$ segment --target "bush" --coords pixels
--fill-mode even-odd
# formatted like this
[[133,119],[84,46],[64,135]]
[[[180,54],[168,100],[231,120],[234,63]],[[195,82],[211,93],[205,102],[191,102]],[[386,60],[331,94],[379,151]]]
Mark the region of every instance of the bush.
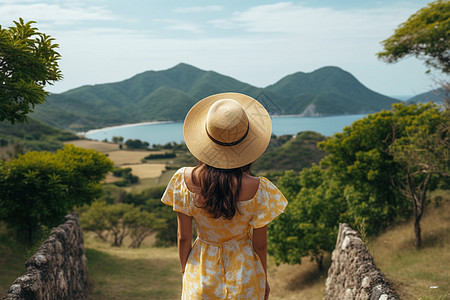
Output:
[[63,222],[63,217],[75,207],[90,203],[101,194],[101,182],[112,167],[112,162],[104,155],[96,151],[77,148],[72,145],[68,145],[57,153],[43,152],[29,152],[8,162],[0,162],[0,207],[1,217],[5,220],[9,227],[15,230],[19,236],[24,237],[31,244],[42,227],[53,227]]
[[151,154],[143,158],[143,160],[160,159],[171,158],[175,158],[176,156],[177,155],[173,152],[164,152],[166,153],[161,153]]
[[129,149],[146,149],[149,147],[149,143],[144,141],[144,142],[138,139],[130,139],[125,142],[125,146]]

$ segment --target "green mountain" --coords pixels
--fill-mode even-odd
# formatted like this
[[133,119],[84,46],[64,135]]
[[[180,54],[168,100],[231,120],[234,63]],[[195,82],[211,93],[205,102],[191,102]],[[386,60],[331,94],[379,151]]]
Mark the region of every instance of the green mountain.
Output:
[[447,93],[446,89],[442,88],[439,88],[428,92],[417,95],[408,100],[407,103],[417,103],[421,102],[422,103],[426,103],[431,101],[437,104],[444,104]]
[[376,112],[382,109],[389,109],[393,103],[398,101],[370,90],[359,82],[353,75],[337,67],[324,67],[310,73],[299,72],[285,77],[273,85],[266,87],[265,90],[284,96],[279,99],[279,105],[287,111],[291,111],[306,116],[313,116],[366,113]]
[[50,125],[65,129],[84,130],[128,123],[134,123],[147,121],[182,120],[195,102],[209,95],[224,92],[240,92],[255,97],[272,113],[313,116],[367,113],[388,109],[396,100],[376,93],[366,88],[349,73],[335,67],[325,67],[310,73],[297,73],[287,76],[273,85],[263,88],[258,88],[212,71],[205,71],[183,63],[172,68],[161,71],[148,71],[121,82],[80,87],[63,93],[50,95],[45,103],[36,107],[32,117]]

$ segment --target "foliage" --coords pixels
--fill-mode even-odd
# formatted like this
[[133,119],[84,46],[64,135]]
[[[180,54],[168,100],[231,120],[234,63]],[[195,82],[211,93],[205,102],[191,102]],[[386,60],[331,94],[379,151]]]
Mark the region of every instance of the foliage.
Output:
[[5,120],[15,123],[15,121],[26,121],[28,113],[32,112],[32,108],[37,104],[44,103],[48,92],[44,91],[44,86],[58,80],[62,79],[61,71],[59,70],[58,61],[60,57],[59,53],[54,50],[60,46],[54,43],[54,39],[43,33],[39,32],[37,28],[32,27],[35,22],[31,21],[26,23],[20,18],[18,22],[14,21],[15,26],[5,29],[0,27],[0,122]]
[[157,197],[151,197],[146,200],[145,205],[143,205],[143,209],[153,213],[163,220],[163,223],[158,226],[155,246],[160,247],[164,247],[173,246],[176,244],[177,236],[177,216],[172,209],[172,207],[162,204],[161,201],[162,193]]
[[185,143],[169,142],[167,143],[162,145],[160,144],[153,144],[151,148],[148,150],[154,150],[158,151],[159,150],[171,150],[175,151],[178,150],[183,151],[188,151],[186,146]]
[[131,247],[139,247],[144,238],[151,233],[156,232],[156,246],[163,247],[172,246],[176,243],[177,229],[177,219],[171,207],[162,204],[160,200],[165,190],[165,186],[156,186],[145,190],[138,194],[128,193],[122,189],[109,185],[103,187],[104,192],[103,196],[89,207],[85,207],[80,210],[80,219],[85,230],[89,230],[95,232],[99,238],[106,242],[110,242],[114,244],[111,221],[107,221],[111,212],[109,208],[116,204],[125,204],[126,211],[121,215],[115,215],[116,224],[122,224],[123,231],[117,231],[118,242],[122,234],[130,235],[132,239]]
[[92,150],[77,148],[72,145],[68,145],[57,153],[43,152],[29,152],[10,161],[0,163],[0,217],[23,238],[31,244],[37,233],[42,228],[51,228],[61,223],[65,215],[77,206],[81,206],[86,203],[90,203],[101,194],[101,182],[112,167],[112,162],[104,155]]
[[171,158],[175,158],[176,156],[175,152],[167,152],[163,153],[158,153],[150,154],[142,159],[145,161],[146,160],[158,159]]
[[[325,140],[325,137],[318,133],[310,131],[306,131],[297,133],[296,137],[285,141],[286,136],[282,136],[280,142],[276,137],[272,137],[272,144],[271,149],[267,151],[257,160],[252,165],[252,169],[258,172],[279,171],[291,170],[298,171],[306,167],[310,167],[313,163],[317,163],[324,157],[325,152],[317,147],[317,143]],[[281,144],[281,146],[276,147],[277,144]]]
[[0,147],[17,144],[20,144],[23,149],[29,151],[40,151],[44,150],[49,151],[54,151],[63,148],[63,141],[79,139],[75,134],[52,127],[28,117],[26,123],[16,123],[13,125],[6,121],[0,122]]
[[[322,166],[328,168],[331,177],[339,183],[343,198],[347,204],[346,215],[354,229],[365,218],[368,235],[374,235],[398,220],[409,216],[411,211],[408,202],[391,183],[397,180],[401,167],[396,163],[388,152],[389,146],[392,142],[392,125],[404,117],[398,110],[396,111],[383,111],[379,113],[373,114],[355,122],[350,127],[345,127],[342,133],[335,134],[332,138],[318,145],[329,154],[321,162]],[[404,134],[400,129],[396,136]],[[411,117],[414,117],[415,112],[411,111]],[[405,106],[402,104],[395,104],[399,106]]]
[[385,51],[377,53],[378,57],[383,59],[390,63],[395,62],[407,56],[412,55],[424,60],[427,66],[438,69],[445,73],[450,73],[450,38],[449,34],[450,30],[450,2],[446,0],[439,0],[430,3],[425,7],[421,9],[414,14],[405,22],[398,27],[392,36],[382,42]]
[[126,198],[123,202],[132,204],[140,207],[144,210],[157,216],[160,220],[154,230],[157,232],[156,239],[156,246],[161,247],[173,246],[176,242],[177,236],[177,219],[176,215],[170,206],[165,205],[161,203],[161,198],[165,190],[166,186],[156,186],[145,190],[139,194],[127,194]]
[[339,184],[330,177],[328,172],[316,164],[309,168],[305,168],[298,174],[288,170],[278,181],[278,185],[283,193],[290,201],[286,211],[274,222],[269,225],[270,234],[269,252],[277,261],[292,264],[300,264],[302,257],[309,256],[317,262],[320,271],[323,267],[324,252],[331,252],[335,245],[339,222],[346,209],[344,201],[340,197],[342,193]]
[[112,142],[115,143],[122,143],[124,140],[125,139],[121,136],[113,136],[112,138]]
[[149,147],[149,143],[144,141],[144,142],[139,139],[130,139],[125,141],[125,146],[129,149],[146,149]]
[[135,183],[139,182],[139,177],[134,175],[131,173],[132,169],[130,168],[125,168],[115,167],[113,170],[113,176],[118,177],[122,177],[122,180],[120,181],[113,182],[114,185],[119,186],[128,186]]
[[[33,116],[45,123],[62,128],[69,128],[84,130],[128,123],[151,121],[172,121],[183,120],[189,110],[198,100],[215,93],[228,92],[240,92],[255,97],[268,108],[274,103],[281,107],[282,114],[301,114],[307,106],[315,107],[316,112],[326,115],[365,113],[388,109],[395,100],[369,90],[350,74],[336,67],[326,67],[307,74],[300,72],[287,76],[269,87],[261,89],[211,71],[204,71],[185,64],[181,64],[167,70],[144,72],[122,82],[90,86],[85,86],[62,93],[49,95],[47,102],[37,107]],[[266,101],[259,96],[263,93],[271,98],[273,103]]]
[[[277,181],[278,185],[290,202],[284,214],[270,225],[270,252],[278,262],[300,263],[303,256],[310,256],[321,265],[323,254],[333,249],[339,222],[347,222],[353,229],[364,223],[364,235],[373,236],[397,221],[407,219],[413,210],[408,199],[399,187],[412,187],[409,176],[414,175],[415,188],[423,188],[420,193],[424,196],[430,187],[431,177],[427,179],[428,174],[441,174],[448,177],[449,165],[449,155],[448,134],[449,122],[448,111],[440,111],[436,105],[430,103],[426,105],[413,105],[395,104],[392,110],[373,114],[355,122],[341,132],[318,145],[329,154],[321,160],[320,164],[304,169],[298,174],[289,170]],[[425,206],[426,200],[420,203]]]
[[143,240],[157,229],[161,228],[164,224],[164,220],[156,217],[156,214],[145,211],[131,204],[123,203],[108,204],[103,201],[96,201],[80,215],[80,222],[84,230],[91,231],[97,234],[98,237],[105,242],[111,242],[112,246],[118,247],[122,246],[123,240],[126,236],[130,235],[132,241],[129,247],[135,248],[139,248]]
[[[449,132],[450,126],[450,111],[443,111],[442,113],[436,105],[429,104],[424,106],[420,106],[412,105],[408,107],[402,106],[396,106],[395,109],[399,110],[405,116],[402,120],[401,124],[396,123],[393,127],[394,142],[390,146],[389,151],[393,155],[394,159],[403,169],[402,176],[399,181],[399,188],[408,199],[412,202],[413,206],[416,246],[419,250],[421,247],[421,230],[420,221],[427,203],[427,193],[433,180],[436,176],[443,176],[448,179],[450,176],[450,140]],[[405,133],[397,138],[398,127]],[[408,115],[413,115],[413,117],[408,117]]]
[[156,230],[163,228],[165,224],[165,220],[160,218],[156,218],[155,214],[145,211],[139,211],[135,209],[126,215],[126,219],[131,231],[130,236],[131,234],[132,242],[129,247],[134,248],[139,248],[144,239],[151,234]]

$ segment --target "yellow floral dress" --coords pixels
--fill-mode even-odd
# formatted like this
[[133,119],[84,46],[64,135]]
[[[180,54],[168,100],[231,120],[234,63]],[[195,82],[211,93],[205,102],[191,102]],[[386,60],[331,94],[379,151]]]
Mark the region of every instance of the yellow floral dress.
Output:
[[265,289],[265,276],[261,261],[253,249],[251,237],[251,229],[265,226],[282,213],[287,205],[287,201],[281,192],[267,179],[261,176],[258,190],[252,199],[239,202],[239,212],[230,220],[210,218],[204,210],[195,206],[194,201],[199,196],[189,191],[184,180],[184,168],[180,168],[174,175],[169,183],[161,201],[166,204],[173,206],[173,210],[193,217],[197,228],[197,237],[188,257],[183,282],[182,299],[264,299]]

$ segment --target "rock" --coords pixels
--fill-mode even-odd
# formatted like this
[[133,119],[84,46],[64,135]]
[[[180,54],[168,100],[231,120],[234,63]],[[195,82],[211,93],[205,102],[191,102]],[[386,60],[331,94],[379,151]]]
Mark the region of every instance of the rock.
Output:
[[88,286],[88,277],[87,260],[85,254],[83,237],[80,225],[76,214],[71,214],[66,217],[66,222],[51,231],[49,238],[43,242],[38,250],[30,259],[26,264],[27,272],[22,276],[16,279],[2,300],[37,299],[77,300],[86,299]]
[[340,224],[338,236],[335,248],[332,254],[332,263],[328,272],[328,277],[326,281],[326,288],[324,300],[346,299],[371,300],[399,300],[398,295],[394,292],[389,283],[374,264],[373,259],[362,241],[358,236],[357,232],[352,229],[346,224]]

